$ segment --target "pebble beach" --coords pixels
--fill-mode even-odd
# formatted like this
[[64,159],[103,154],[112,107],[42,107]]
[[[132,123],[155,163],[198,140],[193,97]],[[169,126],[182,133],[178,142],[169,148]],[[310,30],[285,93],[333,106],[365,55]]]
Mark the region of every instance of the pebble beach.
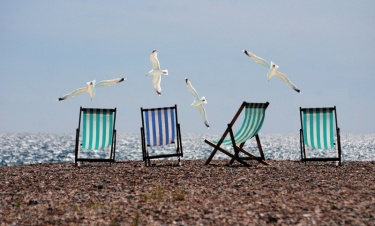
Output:
[[0,217],[1,225],[270,225],[372,225],[375,221],[375,161],[348,161],[339,166],[330,162],[313,162],[305,164],[298,161],[282,160],[268,160],[270,167],[250,160],[250,168],[235,164],[229,167],[226,160],[217,160],[206,166],[204,160],[183,160],[181,166],[176,165],[177,161],[152,161],[156,165],[145,167],[143,161],[125,161],[112,164],[106,163],[85,163],[76,168],[73,163],[49,163],[0,167]]

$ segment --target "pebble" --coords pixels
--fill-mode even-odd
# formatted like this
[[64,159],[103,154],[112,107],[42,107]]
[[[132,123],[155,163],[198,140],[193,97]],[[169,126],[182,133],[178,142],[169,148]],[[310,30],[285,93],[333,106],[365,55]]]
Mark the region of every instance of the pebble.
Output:
[[142,161],[126,161],[110,165],[106,163],[84,163],[78,168],[72,163],[52,163],[4,167],[0,167],[0,219],[4,225],[64,225],[68,224],[79,225],[93,224],[116,225],[264,225],[268,224],[289,225],[372,225],[375,220],[375,165],[372,161],[344,162],[341,167],[329,162],[315,163],[301,163],[297,161],[284,161],[267,160],[272,166],[267,166],[249,160],[250,168],[236,164],[228,166],[225,160],[214,160],[212,165],[206,166],[204,160],[182,160],[182,166],[175,166],[178,161],[153,161],[154,166],[146,168]]

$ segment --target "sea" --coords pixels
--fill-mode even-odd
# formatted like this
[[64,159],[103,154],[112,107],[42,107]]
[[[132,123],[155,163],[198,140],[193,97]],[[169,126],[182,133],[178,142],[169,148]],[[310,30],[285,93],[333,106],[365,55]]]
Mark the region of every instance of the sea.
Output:
[[[5,166],[47,163],[74,162],[75,154],[75,133],[0,133],[0,166]],[[266,159],[281,160],[300,160],[300,141],[299,134],[259,134],[264,154]],[[375,161],[375,134],[341,134],[342,157],[343,161]],[[210,140],[216,140],[220,138],[220,135],[204,134],[195,134],[187,133],[182,135],[183,160],[207,159],[211,153],[212,148],[204,142],[205,139]],[[116,143],[116,150],[115,157],[116,161],[142,161],[142,151],[140,134],[117,134]],[[105,150],[82,152],[80,157],[103,158],[107,157],[109,152]],[[306,155],[313,157],[335,155],[336,149],[330,150],[308,150]],[[243,147],[255,155],[259,154],[255,139],[250,139]],[[153,148],[150,153],[159,153],[171,151],[169,148]],[[225,155],[219,152],[213,158],[218,160],[227,159],[229,158]],[[233,151],[229,146],[228,151]]]

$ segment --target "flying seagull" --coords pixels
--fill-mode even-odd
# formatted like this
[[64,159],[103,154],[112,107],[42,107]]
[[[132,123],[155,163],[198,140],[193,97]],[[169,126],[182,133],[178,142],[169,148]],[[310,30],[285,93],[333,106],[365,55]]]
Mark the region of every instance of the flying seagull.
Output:
[[86,92],[90,95],[90,97],[91,101],[95,94],[95,89],[101,87],[114,85],[118,83],[122,82],[126,79],[122,78],[118,78],[116,79],[108,80],[104,80],[96,84],[96,80],[95,80],[88,82],[87,83],[87,87],[83,87],[75,90],[74,91],[63,96],[59,98],[58,97],[58,101],[61,101],[66,99]]
[[270,65],[263,59],[246,50],[243,50],[243,52],[253,60],[259,64],[265,67],[269,70],[267,76],[268,81],[273,77],[271,76],[276,76],[280,78],[282,80],[288,85],[292,87],[293,89],[299,93],[300,93],[300,91],[284,74],[278,71],[279,66],[274,63],[271,60],[271,65]]
[[191,84],[191,83],[185,76],[185,79],[186,85],[188,89],[194,98],[194,102],[190,105],[196,107],[199,109],[200,113],[205,125],[209,128],[209,121],[208,123],[206,112],[203,106],[203,103],[207,103],[206,99],[203,95],[203,97],[199,99],[198,93],[197,92]]
[[161,94],[161,88],[160,84],[161,80],[161,75],[168,75],[168,70],[161,70],[159,61],[157,57],[157,51],[155,50],[154,49],[150,55],[150,60],[152,64],[152,70],[151,70],[145,75],[153,75],[153,79],[152,82],[155,90],[160,97]]

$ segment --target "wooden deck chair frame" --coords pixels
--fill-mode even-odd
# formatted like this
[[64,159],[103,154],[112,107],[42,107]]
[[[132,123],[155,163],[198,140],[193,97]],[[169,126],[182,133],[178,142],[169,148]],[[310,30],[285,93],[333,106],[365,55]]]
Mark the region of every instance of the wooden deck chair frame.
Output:
[[[141,136],[142,150],[143,160],[146,166],[151,166],[151,159],[166,158],[173,157],[177,157],[180,165],[180,157],[183,157],[183,152],[181,138],[180,125],[178,121],[177,105],[169,107],[157,108],[151,108],[147,109],[141,108],[142,123],[141,132]],[[176,145],[175,153],[167,154],[160,154],[150,155],[149,148],[155,146],[162,146],[169,145],[172,144]]]
[[[320,108],[300,108],[300,119],[301,123],[300,136],[301,161],[305,162],[310,161],[338,161],[341,166],[341,151],[340,130],[338,126],[337,119],[337,115],[336,106],[332,107]],[[337,152],[337,157],[307,157],[306,150],[306,145],[314,148],[321,149],[336,148]],[[309,120],[310,124],[303,118],[308,116],[306,115],[309,114]],[[331,137],[327,139],[327,133]],[[315,144],[308,144],[310,143],[317,143]],[[312,141],[305,140],[307,139]],[[310,125],[304,124],[306,123]]]
[[[79,120],[78,127],[76,131],[75,156],[75,165],[77,166],[79,162],[115,162],[116,136],[116,131],[115,127],[116,119],[116,108],[112,109],[88,108],[84,108],[80,107]],[[80,150],[82,146],[85,146],[85,149],[92,150],[96,150],[105,148],[109,147],[110,151],[109,158],[80,158]],[[83,138],[86,129],[89,133],[86,138]],[[105,114],[106,119],[102,119]],[[82,138],[81,135],[81,131],[82,133]]]
[[[263,103],[249,103],[244,101],[240,107],[232,120],[228,125],[227,128],[218,142],[212,142],[206,139],[205,138],[205,142],[209,145],[214,148],[211,154],[207,160],[205,164],[208,165],[211,161],[217,151],[219,151],[231,157],[229,164],[233,164],[234,160],[246,166],[249,166],[249,164],[243,160],[256,160],[265,165],[269,165],[265,160],[263,151],[258,133],[263,123],[265,111],[269,104],[269,102]],[[264,109],[264,113],[258,128],[254,128],[256,132],[245,140],[240,143],[236,142],[235,135],[233,132],[233,126],[240,115],[244,108],[260,108]],[[256,156],[243,149],[245,142],[254,137],[256,138],[257,145],[259,150],[260,156]],[[229,133],[231,144],[234,150],[234,155],[227,150],[221,147],[226,138]],[[240,157],[238,153],[243,153],[246,157]]]

